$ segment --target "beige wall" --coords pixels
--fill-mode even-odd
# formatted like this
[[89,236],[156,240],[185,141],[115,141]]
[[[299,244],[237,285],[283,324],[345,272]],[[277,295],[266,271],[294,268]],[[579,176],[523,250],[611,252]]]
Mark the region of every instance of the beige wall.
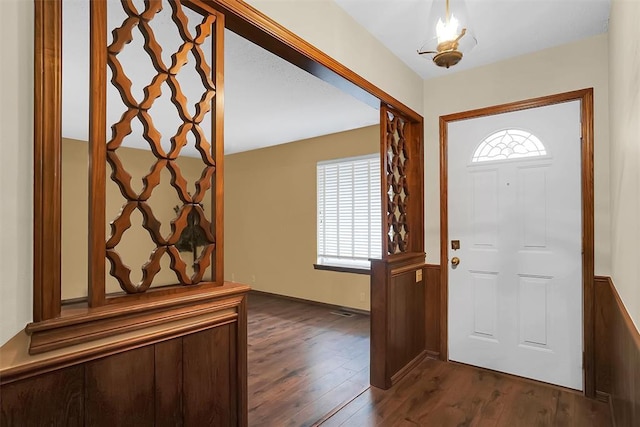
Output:
[[316,261],[316,165],[319,161],[375,153],[379,152],[379,126],[373,126],[356,130],[225,156],[225,279],[246,283],[258,290],[360,309],[369,310],[369,276],[356,274],[314,270],[313,265]]
[[247,0],[247,2],[327,54],[410,107],[420,114],[423,106],[421,77],[412,70],[362,27],[349,15],[333,1],[327,0]]
[[607,35],[601,35],[577,42],[526,55],[470,70],[454,73],[449,76],[424,81],[425,155],[425,193],[426,249],[428,262],[439,263],[439,139],[438,120],[439,116],[468,110],[590,87],[594,87],[595,145],[595,218],[596,274],[607,275],[611,272],[609,198],[609,133],[607,46]]
[[609,35],[609,70],[611,149],[611,178],[612,270],[612,279],[626,307],[638,328],[640,324],[640,157],[640,33],[638,26],[640,19],[640,1],[614,0],[612,4]]
[[3,201],[0,210],[0,345],[24,327],[32,318],[32,244],[33,156],[33,0],[10,0],[1,2],[0,25],[0,36],[3,41],[2,62],[0,69],[0,133],[2,152],[2,166],[0,170],[0,192]]
[[[62,299],[69,299],[87,296],[88,245],[87,234],[83,231],[88,229],[88,142],[64,138],[62,145]],[[142,278],[141,266],[148,261],[150,254],[156,247],[147,231],[141,226],[142,216],[138,210],[134,210],[131,216],[132,226],[124,234],[116,249],[123,262],[131,268],[131,281],[136,285]],[[183,206],[170,182],[171,176],[166,167],[161,174],[161,182],[153,191],[148,201],[156,218],[161,224],[161,231],[164,236],[171,234],[170,221],[175,217],[174,206]],[[140,192],[143,187],[141,178],[148,173],[156,158],[151,151],[121,147],[118,151],[118,155],[124,167],[133,178],[131,182],[134,191]],[[116,218],[125,200],[121,195],[118,187],[111,179],[107,177],[106,194],[106,236],[110,235],[110,222]],[[200,177],[204,164],[201,159],[181,156],[176,160],[183,176],[187,180],[190,194],[195,194],[195,183]],[[160,271],[154,278],[152,287],[175,284],[177,279],[174,272],[169,268],[170,258],[166,253],[162,258]],[[120,292],[121,288],[115,278],[109,274],[110,263],[106,261],[106,281],[105,285],[107,293]],[[181,252],[181,257],[187,265],[188,272],[192,274],[193,255],[189,252]],[[210,190],[206,196],[203,205],[211,220]],[[211,278],[210,267],[205,275],[205,279]]]

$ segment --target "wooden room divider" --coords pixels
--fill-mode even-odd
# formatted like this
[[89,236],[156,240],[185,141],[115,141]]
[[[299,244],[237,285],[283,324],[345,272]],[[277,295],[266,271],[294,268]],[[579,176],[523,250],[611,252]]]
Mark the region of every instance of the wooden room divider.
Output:
[[[246,296],[248,286],[224,281],[223,200],[224,28],[231,30],[365,102],[381,109],[381,142],[384,257],[372,262],[371,382],[386,389],[424,355],[425,327],[423,192],[423,121],[419,114],[240,0],[92,1],[35,0],[34,183],[34,288],[33,322],[26,326],[26,333],[10,341],[11,363],[0,371],[1,411],[9,425],[56,424],[63,420],[68,425],[136,424],[247,425]],[[88,270],[83,296],[63,300],[62,251],[62,58],[63,9],[74,3],[88,8],[90,34],[89,98],[88,177],[88,228],[73,231],[88,236],[85,253]],[[151,156],[149,172],[136,177],[124,159],[125,140],[135,134]],[[136,226],[151,246],[144,264],[130,266],[119,245]],[[143,85],[142,96],[131,88],[137,72],[120,56],[135,45],[142,46],[136,56],[153,70]],[[154,108],[162,99],[180,120],[173,131],[160,135]],[[200,178],[188,179],[179,159],[188,145],[198,151]],[[178,202],[168,217],[152,204],[160,186],[164,185]],[[158,14],[165,13],[164,26],[172,25],[180,40],[172,49],[157,37]],[[195,99],[186,95],[180,74],[189,66],[202,88]],[[120,212],[111,216],[107,208],[105,186],[116,186],[122,202]],[[187,229],[198,233],[199,255],[182,249]],[[114,92],[122,112],[116,120],[110,120],[108,94]],[[153,281],[164,271],[176,279],[158,284]],[[140,280],[131,276],[137,270]]]

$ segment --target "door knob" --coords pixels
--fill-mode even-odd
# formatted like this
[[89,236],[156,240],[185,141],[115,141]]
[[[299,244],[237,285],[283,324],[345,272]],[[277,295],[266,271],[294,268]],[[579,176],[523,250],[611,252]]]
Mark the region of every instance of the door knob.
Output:
[[453,257],[451,260],[451,265],[455,267],[455,266],[459,265],[460,261],[461,260],[457,257]]

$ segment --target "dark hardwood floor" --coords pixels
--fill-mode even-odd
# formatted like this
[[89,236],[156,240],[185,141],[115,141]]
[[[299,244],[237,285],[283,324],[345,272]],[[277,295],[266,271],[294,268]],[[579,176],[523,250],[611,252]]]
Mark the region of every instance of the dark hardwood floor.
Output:
[[249,297],[248,356],[249,425],[275,427],[320,425],[324,427],[405,426],[503,426],[507,427],[548,426],[612,426],[608,404],[585,398],[578,392],[464,365],[426,359],[390,390],[369,388],[369,316],[356,314],[352,317],[343,317],[331,313],[330,308],[259,294],[251,293]]
[[250,426],[310,426],[337,407],[358,395],[369,386],[369,316],[358,314],[348,317],[333,314],[330,308],[251,292],[248,304],[248,397]]
[[579,427],[598,426],[611,426],[611,418],[608,403],[584,398],[581,394],[561,388],[460,364],[450,363],[427,359],[418,366],[392,388],[385,391],[373,387],[366,391],[321,423],[321,427],[344,426],[387,426],[391,427],[414,426],[503,426],[507,427],[548,426],[574,426]]

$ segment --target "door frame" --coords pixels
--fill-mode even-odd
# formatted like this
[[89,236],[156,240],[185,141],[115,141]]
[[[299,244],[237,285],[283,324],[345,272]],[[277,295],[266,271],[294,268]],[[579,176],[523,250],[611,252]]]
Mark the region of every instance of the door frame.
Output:
[[440,144],[440,256],[441,278],[440,287],[440,355],[443,360],[448,360],[448,243],[449,239],[448,232],[448,124],[457,121],[494,115],[580,100],[581,108],[581,187],[582,191],[581,204],[582,223],[583,323],[583,365],[584,395],[588,397],[595,397],[595,322],[594,289],[594,158],[593,88],[579,90],[552,95],[440,116],[439,122]]

